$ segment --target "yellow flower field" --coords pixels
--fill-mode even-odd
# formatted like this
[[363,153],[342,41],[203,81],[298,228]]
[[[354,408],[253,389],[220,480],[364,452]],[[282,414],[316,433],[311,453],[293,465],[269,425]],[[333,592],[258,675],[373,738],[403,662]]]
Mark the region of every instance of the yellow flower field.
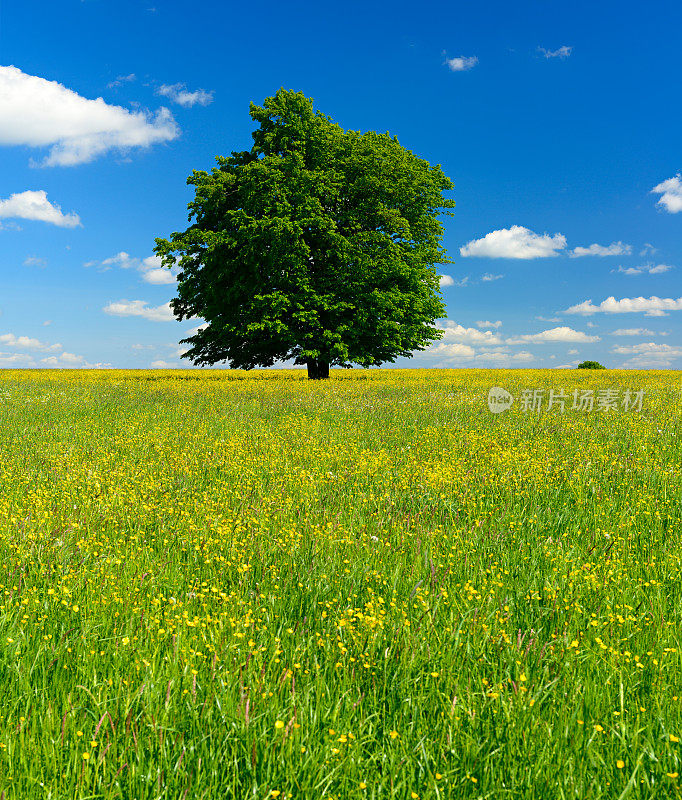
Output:
[[[0,383],[0,798],[334,798],[665,798],[682,796],[682,642],[682,382],[677,372],[554,370],[333,370],[329,382],[306,381],[306,371],[4,371]],[[524,389],[644,391],[641,410],[609,409],[524,411],[519,398]],[[492,415],[485,400],[492,386],[504,387],[517,398],[509,411]]]

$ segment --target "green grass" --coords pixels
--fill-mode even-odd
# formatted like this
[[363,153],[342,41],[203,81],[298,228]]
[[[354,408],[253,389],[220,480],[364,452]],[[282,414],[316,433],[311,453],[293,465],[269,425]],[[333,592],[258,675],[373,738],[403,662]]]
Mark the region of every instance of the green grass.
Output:
[[[336,798],[669,798],[682,796],[682,676],[679,645],[682,626],[682,469],[680,377],[672,371],[333,371],[330,382],[306,382],[301,372],[0,372],[0,799],[17,798]],[[522,388],[644,388],[643,411],[523,413],[517,401],[505,414],[489,414],[485,395],[496,384],[518,396]]]

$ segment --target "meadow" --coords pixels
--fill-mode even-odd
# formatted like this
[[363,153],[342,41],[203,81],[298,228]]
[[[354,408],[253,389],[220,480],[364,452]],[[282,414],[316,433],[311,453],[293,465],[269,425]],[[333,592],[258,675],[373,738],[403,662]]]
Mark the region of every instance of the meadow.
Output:
[[[682,380],[673,371],[497,370],[333,370],[329,382],[306,381],[304,371],[2,371],[0,375],[0,799],[45,799],[344,798],[539,798],[682,798],[682,445]],[[536,388],[645,390],[642,409],[524,411],[518,401],[504,414],[490,414],[485,397],[493,385],[514,393]]]

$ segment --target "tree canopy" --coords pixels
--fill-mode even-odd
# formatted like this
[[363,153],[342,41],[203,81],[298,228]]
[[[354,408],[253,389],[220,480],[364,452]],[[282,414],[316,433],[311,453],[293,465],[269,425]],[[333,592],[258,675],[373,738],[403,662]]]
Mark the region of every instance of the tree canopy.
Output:
[[386,133],[346,131],[321,112],[302,93],[281,89],[261,106],[250,103],[250,117],[259,123],[251,150],[216,158],[217,166],[209,172],[195,170],[186,182],[195,187],[195,199],[188,204],[190,227],[165,239],[157,238],[155,250],[166,267],[178,266],[177,295],[170,303],[177,320],[196,318],[206,320],[197,333],[181,341],[191,346],[183,355],[199,366],[227,362],[231,367],[249,369],[291,359],[308,367],[309,378],[329,377],[329,365],[368,367],[410,356],[443,336],[433,323],[446,314],[435,264],[451,263],[440,246],[443,229],[437,217],[440,208],[454,208],[454,201],[442,198],[442,191],[454,188],[439,166],[432,167]]
[[604,369],[606,368],[597,361],[587,360],[589,361],[584,361],[577,365],[577,369]]

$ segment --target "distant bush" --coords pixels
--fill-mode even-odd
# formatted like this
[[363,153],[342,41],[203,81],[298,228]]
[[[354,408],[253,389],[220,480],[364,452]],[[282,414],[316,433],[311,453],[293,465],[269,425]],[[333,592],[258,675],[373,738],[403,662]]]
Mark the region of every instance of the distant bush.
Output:
[[594,361],[584,361],[578,365],[577,369],[607,369],[603,365],[598,362]]

